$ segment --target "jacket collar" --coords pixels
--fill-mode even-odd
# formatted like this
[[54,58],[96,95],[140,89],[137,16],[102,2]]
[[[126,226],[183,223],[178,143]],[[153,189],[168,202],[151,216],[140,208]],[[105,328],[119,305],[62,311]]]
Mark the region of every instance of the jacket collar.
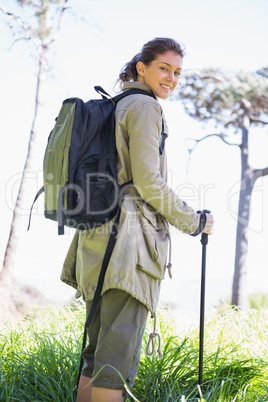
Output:
[[[131,89],[140,89],[145,91],[149,93],[154,95],[155,99],[157,99],[157,98],[154,91],[148,85],[141,83],[138,81],[127,81],[123,83],[122,90],[125,91]],[[168,129],[164,115],[163,113],[162,116],[164,124],[164,132],[168,137]]]
[[149,93],[149,94],[153,94],[156,99],[158,99],[157,98],[153,90],[149,86],[138,81],[127,81],[123,83],[122,90],[125,91],[131,89],[140,89],[145,91]]

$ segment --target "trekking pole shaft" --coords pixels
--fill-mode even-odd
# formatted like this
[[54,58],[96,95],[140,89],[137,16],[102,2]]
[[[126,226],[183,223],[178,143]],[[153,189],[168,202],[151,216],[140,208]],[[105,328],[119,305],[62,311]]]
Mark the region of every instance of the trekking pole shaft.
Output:
[[203,381],[203,354],[204,334],[204,330],[205,308],[205,293],[206,271],[206,246],[208,242],[208,236],[206,233],[202,233],[201,239],[202,247],[202,260],[201,281],[201,285],[200,308],[200,323],[199,346],[199,376],[198,383],[201,387],[201,385]]

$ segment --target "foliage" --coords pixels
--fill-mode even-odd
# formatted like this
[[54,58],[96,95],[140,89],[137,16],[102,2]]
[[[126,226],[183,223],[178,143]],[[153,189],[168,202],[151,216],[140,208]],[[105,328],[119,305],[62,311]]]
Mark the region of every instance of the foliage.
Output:
[[201,71],[186,71],[179,85],[176,97],[182,101],[186,111],[190,116],[202,121],[207,120],[213,120],[221,124],[226,127],[231,125],[237,128],[241,127],[243,115],[245,107],[248,109],[251,121],[257,123],[262,115],[268,113],[268,81],[265,72],[268,69],[263,69],[256,73],[242,72],[235,73],[229,72],[223,72],[218,69],[205,69]]
[[[207,315],[205,327],[204,366],[204,382],[201,388],[197,385],[198,371],[198,324],[194,323],[182,333],[178,333],[174,323],[162,313],[159,319],[162,336],[162,344],[163,360],[156,356],[148,357],[145,352],[147,338],[149,327],[146,331],[139,372],[132,392],[138,401],[181,402],[186,401],[229,402],[234,401],[263,402],[268,400],[268,310],[252,310],[247,313],[240,313],[226,304],[213,310]],[[69,306],[69,307],[40,309],[35,317],[16,324],[3,324],[1,329],[0,348],[1,352],[0,389],[0,400],[5,401],[75,401],[76,385],[84,320],[84,308]]]

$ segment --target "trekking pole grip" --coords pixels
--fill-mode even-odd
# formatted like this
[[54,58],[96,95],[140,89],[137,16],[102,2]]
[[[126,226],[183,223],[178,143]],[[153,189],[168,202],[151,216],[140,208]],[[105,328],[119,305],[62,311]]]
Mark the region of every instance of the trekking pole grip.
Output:
[[200,214],[200,220],[199,225],[196,231],[195,232],[190,234],[192,236],[197,236],[201,233],[202,233],[206,224],[206,219],[207,221],[206,214],[208,214],[212,211],[204,209],[203,211],[197,211],[198,214]]
[[[203,232],[202,231],[201,240],[202,245],[207,245],[208,243],[208,234]],[[210,210],[206,210],[206,209],[201,212],[205,214],[210,214],[211,212]]]

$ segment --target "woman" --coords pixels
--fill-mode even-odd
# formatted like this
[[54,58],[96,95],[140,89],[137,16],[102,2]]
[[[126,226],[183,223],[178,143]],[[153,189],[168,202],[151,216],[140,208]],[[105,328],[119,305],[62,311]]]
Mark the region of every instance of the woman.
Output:
[[[155,317],[161,282],[164,276],[169,239],[168,222],[185,233],[191,234],[200,229],[200,215],[177,196],[167,184],[167,171],[165,150],[161,156],[159,150],[162,140],[162,130],[167,135],[168,131],[162,109],[157,98],[166,99],[176,88],[182,69],[183,50],[176,41],[166,38],[157,38],[144,45],[140,53],[127,63],[121,72],[119,79],[123,91],[134,88],[142,89],[152,96],[146,96],[142,94],[132,94],[119,101],[116,107],[116,142],[118,154],[117,172],[119,185],[133,180],[133,186],[126,189],[123,197],[119,227],[119,233],[107,271],[97,313],[88,332],[90,345],[82,352],[85,362],[79,384],[77,401],[106,402],[118,402],[123,400],[123,377],[129,387],[133,386],[139,363],[143,335],[149,310]],[[86,303],[88,313],[94,295],[102,261],[112,224],[108,223],[97,228],[86,231],[77,231],[66,258],[61,278],[65,282],[77,289],[76,297],[82,296]],[[209,213],[201,230],[210,235],[214,219]]]

